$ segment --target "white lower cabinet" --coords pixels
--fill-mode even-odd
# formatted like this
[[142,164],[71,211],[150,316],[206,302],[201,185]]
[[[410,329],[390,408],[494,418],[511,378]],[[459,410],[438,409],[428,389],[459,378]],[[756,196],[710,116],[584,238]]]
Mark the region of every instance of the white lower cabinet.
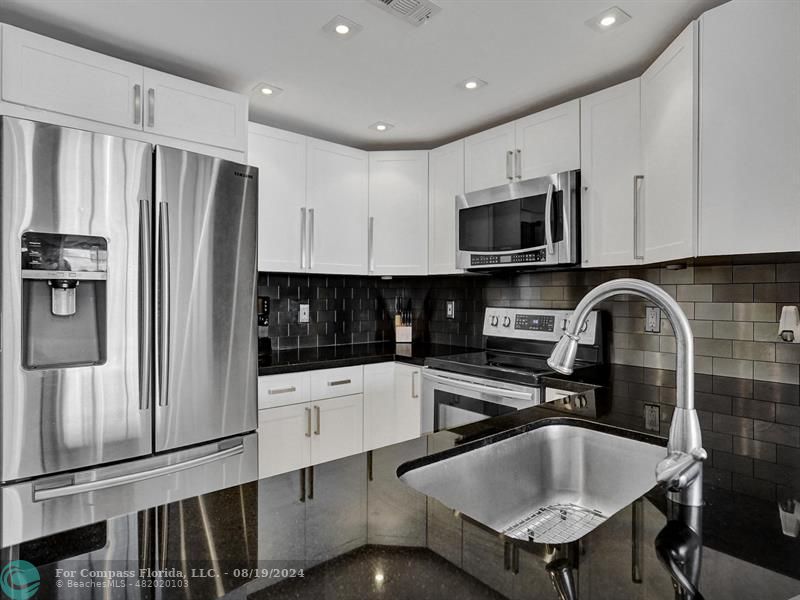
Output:
[[380,363],[364,366],[364,450],[370,450],[419,437],[421,430],[421,368],[399,363]]
[[310,426],[312,418],[312,409],[310,403],[303,403],[268,409],[259,411],[258,418],[259,466],[259,479],[305,467],[311,464],[311,443]]
[[363,448],[362,426],[363,418],[363,394],[356,394],[348,396],[327,399],[313,402],[311,408],[313,415],[313,430],[310,439],[311,464],[319,464],[355,454],[361,453]]

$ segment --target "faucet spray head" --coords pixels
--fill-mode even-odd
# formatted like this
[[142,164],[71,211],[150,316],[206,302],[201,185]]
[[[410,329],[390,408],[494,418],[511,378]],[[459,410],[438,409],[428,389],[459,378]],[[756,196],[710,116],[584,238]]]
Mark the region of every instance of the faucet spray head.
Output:
[[553,369],[559,373],[566,375],[572,374],[573,370],[573,365],[576,357],[578,346],[578,336],[569,333],[565,331],[553,350],[550,356],[547,360],[547,364]]

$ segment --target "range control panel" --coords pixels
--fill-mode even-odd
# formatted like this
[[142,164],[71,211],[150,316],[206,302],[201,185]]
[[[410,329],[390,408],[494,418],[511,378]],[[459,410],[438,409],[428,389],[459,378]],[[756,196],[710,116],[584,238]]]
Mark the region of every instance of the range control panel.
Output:
[[[564,327],[572,315],[572,311],[566,310],[509,308],[497,308],[489,307],[485,310],[483,334],[487,336],[546,341],[557,341],[561,336]],[[592,345],[595,343],[597,324],[597,311],[592,311],[589,316],[586,327],[581,334],[580,344]]]

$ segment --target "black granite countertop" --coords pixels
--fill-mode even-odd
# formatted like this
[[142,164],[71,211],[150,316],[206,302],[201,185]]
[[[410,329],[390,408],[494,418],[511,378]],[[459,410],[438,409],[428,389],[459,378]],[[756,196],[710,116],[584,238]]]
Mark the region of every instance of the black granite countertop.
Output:
[[273,351],[269,356],[259,361],[259,376],[322,369],[342,367],[391,361],[398,361],[421,366],[426,358],[478,350],[464,347],[438,344],[415,343],[411,344],[379,343],[353,344],[279,350]]
[[[443,453],[459,453],[460,447],[473,448],[493,443],[528,430],[573,419],[581,421],[583,426],[594,427],[619,435],[665,446],[674,398],[674,372],[625,367],[611,367],[600,372],[595,371],[586,381],[566,381],[555,378],[545,378],[544,385],[574,392],[572,396],[532,408],[432,434],[429,448],[450,448]],[[800,538],[786,536],[782,531],[778,507],[781,493],[797,496],[798,470],[785,470],[785,481],[777,486],[779,495],[773,500],[739,492],[725,485],[727,480],[719,475],[723,461],[712,462],[711,456],[719,446],[728,449],[713,425],[713,420],[702,399],[713,391],[740,389],[738,381],[700,376],[697,381],[699,391],[697,404],[704,436],[704,446],[709,452],[704,491],[705,505],[700,513],[702,546],[790,578],[797,581],[800,594]],[[654,395],[663,397],[660,432],[646,431],[643,413],[631,405],[631,397],[645,396],[642,401],[653,400]],[[667,502],[665,490],[656,486],[643,498],[672,521],[677,506]],[[434,454],[400,466],[397,474],[436,459]],[[762,598],[778,597],[770,594],[770,583],[766,582]],[[580,395],[589,402],[575,402]],[[653,546],[654,538],[644,542]],[[707,572],[706,577],[721,575]]]

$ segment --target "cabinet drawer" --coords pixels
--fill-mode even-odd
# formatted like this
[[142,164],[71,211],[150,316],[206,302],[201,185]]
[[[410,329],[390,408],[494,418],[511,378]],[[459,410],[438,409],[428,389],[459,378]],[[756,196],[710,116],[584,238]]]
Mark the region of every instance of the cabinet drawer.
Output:
[[305,372],[267,376],[258,377],[258,408],[263,409],[306,402],[309,400],[309,374]]
[[311,400],[318,400],[355,394],[360,394],[363,390],[363,366],[356,366],[354,367],[348,367],[315,371],[310,373],[311,385]]

